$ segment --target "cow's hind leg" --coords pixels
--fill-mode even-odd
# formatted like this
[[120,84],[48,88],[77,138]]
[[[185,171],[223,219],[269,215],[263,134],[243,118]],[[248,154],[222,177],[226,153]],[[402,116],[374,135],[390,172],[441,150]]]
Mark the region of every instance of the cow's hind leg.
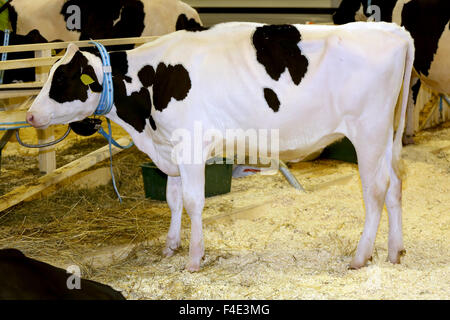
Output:
[[167,258],[173,255],[175,251],[180,245],[181,218],[182,216],[183,205],[182,188],[181,177],[172,177],[168,177],[166,192],[166,199],[168,204],[171,211],[171,221],[169,230],[166,241],[166,245],[163,251],[163,253]]
[[400,258],[405,252],[403,244],[402,231],[402,208],[401,204],[402,194],[402,182],[398,172],[391,167],[390,174],[390,183],[386,198],[386,205],[389,216],[389,229],[388,252],[388,258],[391,263],[400,263]]
[[363,267],[371,257],[383,207],[385,198],[389,183],[389,164],[386,158],[385,148],[380,147],[379,141],[364,139],[361,135],[355,139],[351,139],[357,152],[359,170],[362,186],[365,209],[365,223],[363,232],[357,248],[356,253],[349,267],[355,269]]
[[184,206],[191,220],[191,232],[189,252],[189,261],[185,268],[191,272],[199,271],[201,260],[204,254],[204,248],[202,226],[202,213],[205,201],[205,164],[200,165],[179,165],[182,182],[182,193]]

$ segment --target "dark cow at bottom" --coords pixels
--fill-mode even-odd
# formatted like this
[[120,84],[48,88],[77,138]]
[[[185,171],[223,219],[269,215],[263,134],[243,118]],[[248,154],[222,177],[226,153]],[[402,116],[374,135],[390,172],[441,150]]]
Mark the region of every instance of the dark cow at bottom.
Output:
[[14,249],[4,249],[0,251],[0,300],[125,300],[121,293],[114,290],[109,286],[89,280],[81,279],[81,289],[68,290],[67,286],[67,281],[70,275],[64,270],[36,260],[26,257],[21,251]]

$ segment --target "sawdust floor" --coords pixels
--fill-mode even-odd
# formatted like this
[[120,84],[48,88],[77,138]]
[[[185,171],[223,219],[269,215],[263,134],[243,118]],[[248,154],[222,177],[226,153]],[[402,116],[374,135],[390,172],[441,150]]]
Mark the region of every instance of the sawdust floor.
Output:
[[[330,160],[320,160],[292,165],[292,170],[308,193],[300,193],[292,189],[280,174],[272,176],[254,176],[232,180],[232,193],[207,199],[204,214],[204,231],[206,255],[200,272],[192,274],[184,270],[188,255],[189,219],[183,214],[182,248],[172,258],[163,258],[161,254],[170,220],[170,213],[166,203],[144,199],[139,164],[147,159],[135,149],[116,157],[115,163],[120,175],[120,188],[126,200],[120,207],[110,186],[70,194],[70,202],[62,202],[62,194],[16,206],[0,216],[0,247],[14,246],[32,257],[63,267],[74,263],[80,265],[86,277],[108,284],[119,290],[129,299],[450,299],[450,123],[439,128],[420,133],[416,139],[417,145],[405,147],[403,151],[407,174],[403,187],[404,240],[407,253],[399,266],[387,263],[387,214],[384,210],[372,260],[366,268],[355,270],[347,269],[363,228],[364,217],[361,187],[356,165]],[[96,200],[94,193],[101,192],[109,196]],[[6,159],[10,169],[14,165]]]

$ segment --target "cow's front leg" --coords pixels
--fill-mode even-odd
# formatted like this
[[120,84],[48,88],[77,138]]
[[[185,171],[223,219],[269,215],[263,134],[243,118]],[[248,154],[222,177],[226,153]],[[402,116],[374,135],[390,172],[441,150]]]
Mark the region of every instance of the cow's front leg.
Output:
[[167,257],[174,255],[175,250],[179,248],[181,240],[180,237],[181,225],[181,221],[183,206],[182,188],[181,177],[173,177],[169,176],[168,178],[166,192],[166,199],[168,204],[171,211],[171,221],[169,230],[166,241],[166,245],[162,253]]
[[182,183],[183,201],[184,206],[191,220],[191,232],[189,254],[189,261],[185,268],[191,272],[199,271],[201,260],[204,254],[204,248],[202,226],[202,215],[205,199],[205,171],[205,164],[200,165],[180,165],[180,171]]

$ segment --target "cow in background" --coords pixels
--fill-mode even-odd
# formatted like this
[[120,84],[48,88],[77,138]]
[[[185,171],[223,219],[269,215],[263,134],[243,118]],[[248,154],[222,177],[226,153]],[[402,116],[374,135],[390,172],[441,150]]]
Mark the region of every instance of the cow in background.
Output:
[[[450,27],[449,23],[450,13],[450,0],[371,0],[371,6],[378,6],[381,10],[381,21],[394,22],[406,28],[411,34],[414,40],[416,50],[414,66],[415,70],[412,81],[412,99],[409,103],[405,142],[411,144],[413,133],[413,109],[416,102],[421,83],[438,92],[445,94],[450,94]],[[343,0],[333,17],[334,24],[343,24],[356,21],[367,20],[374,12],[369,10],[367,0]]]
[[[71,41],[97,39],[119,38],[149,36],[158,36],[182,29],[196,30],[202,28],[202,23],[197,12],[190,6],[179,0],[46,0],[12,0],[7,6],[11,22],[12,32],[10,45],[36,43],[51,41]],[[5,83],[16,81],[34,81],[34,70],[26,70],[5,72]],[[31,58],[33,53],[17,53],[8,55],[8,59],[16,59]],[[108,50],[131,49],[130,46],[113,47]],[[0,32],[1,40],[4,32]]]

